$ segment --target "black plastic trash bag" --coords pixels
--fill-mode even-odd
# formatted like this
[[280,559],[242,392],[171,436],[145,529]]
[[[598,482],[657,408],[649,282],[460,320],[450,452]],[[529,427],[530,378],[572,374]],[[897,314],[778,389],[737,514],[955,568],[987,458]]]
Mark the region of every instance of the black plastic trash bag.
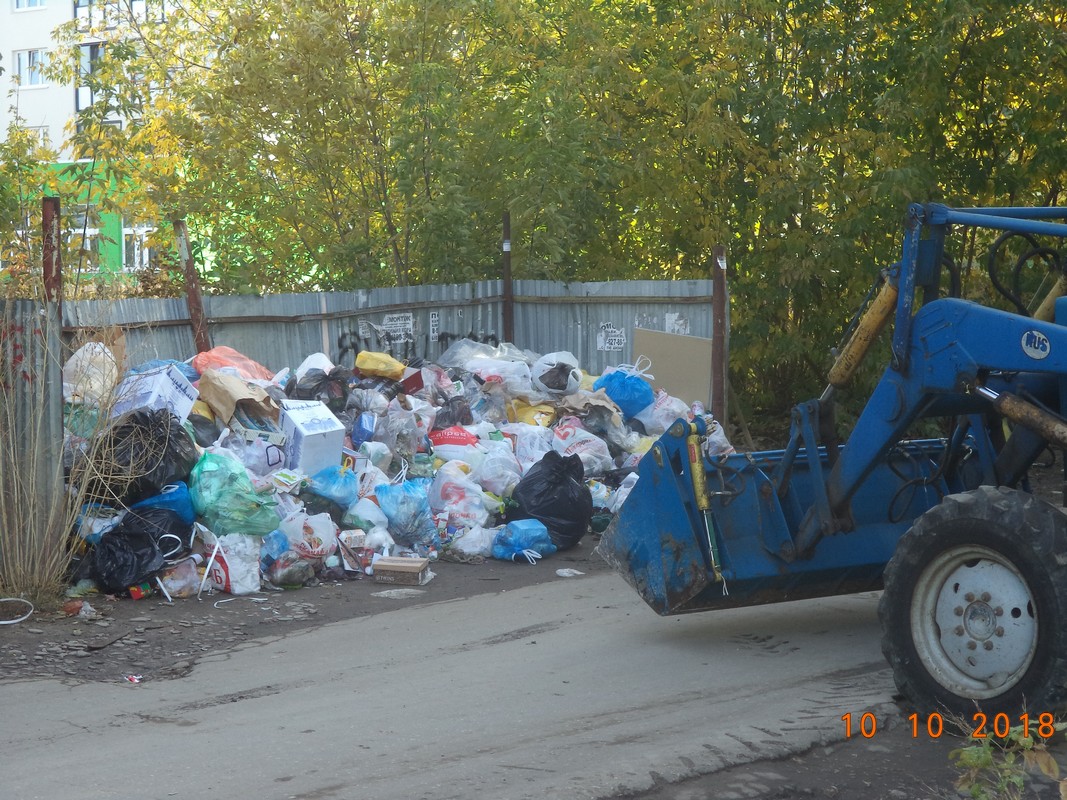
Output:
[[584,483],[584,468],[579,455],[563,456],[554,450],[546,453],[541,460],[532,466],[515,487],[512,499],[518,506],[507,515],[509,520],[532,518],[541,521],[547,528],[552,541],[559,550],[565,550],[577,544],[587,531],[592,518],[593,508],[591,491]]
[[184,522],[180,514],[173,509],[161,506],[146,506],[130,509],[122,519],[118,526],[140,533],[147,533],[155,542],[165,558],[175,558],[188,549],[193,525]]
[[468,401],[465,397],[457,395],[449,398],[440,404],[433,425],[433,430],[443,430],[450,427],[475,424]]
[[223,427],[214,419],[195,413],[190,413],[186,425],[198,446],[205,448],[209,447],[219,439],[223,432]]
[[90,447],[92,464],[71,472],[74,483],[87,480],[86,499],[112,505],[131,505],[142,499],[158,495],[167,485],[187,479],[192,468],[198,462],[198,454],[193,440],[178,418],[165,409],[153,410],[139,409],[123,415],[114,421]]
[[151,531],[136,517],[127,524],[128,513],[120,524],[105,534],[95,546],[92,555],[91,575],[102,590],[109,593],[119,593],[146,580],[165,565],[165,560]]
[[317,400],[323,402],[335,415],[345,410],[349,395],[351,381],[353,376],[352,371],[340,366],[332,368],[328,374],[320,369],[309,369],[299,381],[294,376],[286,385],[286,394],[290,399]]

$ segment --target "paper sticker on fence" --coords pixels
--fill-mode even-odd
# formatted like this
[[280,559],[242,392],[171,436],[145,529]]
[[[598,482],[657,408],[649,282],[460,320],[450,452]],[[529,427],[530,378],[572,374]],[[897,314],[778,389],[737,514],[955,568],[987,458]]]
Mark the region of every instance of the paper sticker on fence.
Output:
[[381,323],[377,324],[361,319],[358,324],[359,337],[365,341],[370,340],[372,333],[377,336],[377,346],[386,348],[399,343],[414,341],[414,315],[410,312],[384,314]]
[[668,311],[665,315],[665,332],[678,335],[690,335],[690,327],[688,317],[678,313]]
[[622,351],[626,343],[626,336],[625,331],[618,328],[611,323],[602,323],[597,334],[597,351]]

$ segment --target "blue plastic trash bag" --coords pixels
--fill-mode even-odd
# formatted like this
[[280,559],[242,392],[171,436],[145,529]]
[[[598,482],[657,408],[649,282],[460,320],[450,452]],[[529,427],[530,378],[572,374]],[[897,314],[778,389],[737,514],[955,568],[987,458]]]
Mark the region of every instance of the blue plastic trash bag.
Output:
[[533,565],[539,559],[557,552],[557,547],[553,543],[545,525],[537,520],[525,519],[510,522],[498,532],[494,538],[491,552],[494,558],[511,561],[525,561]]
[[309,491],[316,495],[331,500],[345,509],[359,500],[360,475],[346,467],[338,465],[332,465],[322,469],[312,477]]
[[[655,395],[651,385],[645,378],[653,378],[646,371],[651,362],[642,356],[635,365],[621,365],[612,372],[604,374],[593,383],[594,390],[603,389],[608,396],[619,408],[626,419],[630,419],[654,402]],[[642,367],[642,360],[648,363]]]
[[184,524],[191,526],[195,520],[196,514],[188,486],[185,482],[179,481],[163,487],[160,494],[142,500],[132,505],[132,509],[155,507],[167,508],[177,513]]
[[382,511],[389,520],[388,530],[396,542],[411,547],[436,545],[438,536],[432,516],[428,495],[428,491],[432,481],[426,478],[415,478],[398,485],[384,484],[377,487],[375,493]]

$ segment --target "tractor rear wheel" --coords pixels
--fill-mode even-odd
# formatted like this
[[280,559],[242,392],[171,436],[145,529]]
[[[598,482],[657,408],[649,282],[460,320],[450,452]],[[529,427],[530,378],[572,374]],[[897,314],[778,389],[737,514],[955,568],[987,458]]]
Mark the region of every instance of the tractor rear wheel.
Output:
[[946,497],[939,505],[922,515],[901,539],[884,573],[885,589],[879,605],[883,652],[892,668],[897,687],[906,700],[922,713],[946,710],[969,719],[975,711],[1010,714],[1056,712],[1067,704],[1067,517],[1050,504],[1016,489],[985,487]]

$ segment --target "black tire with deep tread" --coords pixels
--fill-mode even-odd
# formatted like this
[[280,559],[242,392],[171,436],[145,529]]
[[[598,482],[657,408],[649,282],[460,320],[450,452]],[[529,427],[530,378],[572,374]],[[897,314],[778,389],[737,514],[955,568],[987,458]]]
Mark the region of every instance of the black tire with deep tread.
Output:
[[[1021,491],[1000,487],[983,486],[969,492],[948,496],[938,505],[921,516],[901,539],[884,572],[885,589],[879,605],[883,652],[892,669],[896,686],[906,701],[921,713],[948,710],[969,720],[977,708],[989,714],[1058,712],[1067,707],[1067,516],[1050,504]],[[1015,685],[995,697],[980,700],[955,694],[936,680],[920,659],[914,643],[910,617],[914,595],[925,566],[948,549],[969,545],[985,546],[1011,562],[1026,581],[1037,609],[1037,640],[1033,661]]]

